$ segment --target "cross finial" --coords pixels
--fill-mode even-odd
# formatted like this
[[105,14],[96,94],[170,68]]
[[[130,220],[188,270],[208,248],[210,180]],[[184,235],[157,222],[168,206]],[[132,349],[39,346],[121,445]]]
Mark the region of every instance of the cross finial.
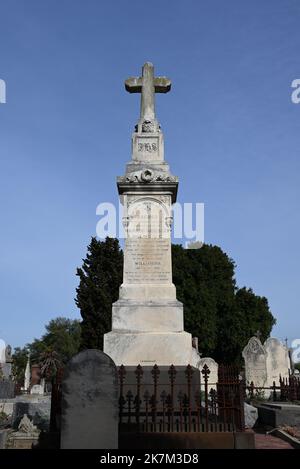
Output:
[[128,78],[125,82],[125,87],[128,92],[133,93],[141,93],[141,100],[140,117],[141,121],[149,121],[151,122],[155,120],[155,93],[166,93],[170,91],[171,87],[171,82],[168,78],[164,77],[154,77],[154,67],[152,63],[146,62],[142,69],[142,77],[132,77]]
[[262,335],[260,331],[261,330],[257,330],[255,334],[254,334],[260,341],[260,339]]

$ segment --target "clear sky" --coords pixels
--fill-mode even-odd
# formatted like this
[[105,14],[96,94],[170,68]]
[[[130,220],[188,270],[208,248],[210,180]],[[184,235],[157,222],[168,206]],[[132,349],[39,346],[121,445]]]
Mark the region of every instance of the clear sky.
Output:
[[291,340],[300,337],[299,253],[300,145],[300,106],[291,102],[291,82],[300,76],[300,0],[153,0],[148,2],[140,0],[2,0],[0,7],[0,76],[7,84],[7,104],[0,104],[0,187],[1,209],[0,252],[0,338],[17,347],[43,334],[44,324],[58,315],[80,318],[74,299],[78,279],[75,274],[97,225],[96,206],[105,201],[117,203],[116,176],[121,175],[130,156],[130,136],[139,114],[139,97],[125,92],[123,81],[129,76],[138,75],[145,60],[154,62],[156,74],[172,78],[172,93],[157,96],[157,111],[165,136],[165,154],[173,173],[180,177],[179,202],[205,202],[205,242],[220,245],[235,261],[238,286],[252,287],[255,293],[266,296],[278,321],[272,335]]

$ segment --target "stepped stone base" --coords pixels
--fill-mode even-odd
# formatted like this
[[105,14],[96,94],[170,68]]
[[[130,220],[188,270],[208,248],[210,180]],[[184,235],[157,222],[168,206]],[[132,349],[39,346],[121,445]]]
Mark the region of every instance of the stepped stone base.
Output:
[[104,352],[109,355],[118,366],[123,365],[127,366],[148,365],[150,366],[154,364],[168,366],[172,364],[179,366],[189,365],[192,361],[192,338],[191,334],[184,332],[124,332],[115,330],[104,335]]
[[113,304],[112,313],[112,331],[133,332],[183,332],[184,328],[183,321],[183,304],[176,300],[170,301],[164,301],[156,302],[150,301],[144,302],[124,300],[120,300]]

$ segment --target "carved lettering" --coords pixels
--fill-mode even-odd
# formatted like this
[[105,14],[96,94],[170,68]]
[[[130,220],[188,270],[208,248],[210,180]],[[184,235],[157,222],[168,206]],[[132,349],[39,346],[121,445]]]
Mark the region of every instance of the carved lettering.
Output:
[[150,153],[158,151],[157,150],[157,144],[155,142],[151,143],[146,142],[144,143],[138,143],[138,151],[141,152],[146,152]]

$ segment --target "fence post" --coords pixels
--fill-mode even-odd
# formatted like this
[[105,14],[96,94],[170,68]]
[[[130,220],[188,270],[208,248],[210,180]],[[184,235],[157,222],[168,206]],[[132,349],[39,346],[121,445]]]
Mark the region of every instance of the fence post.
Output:
[[207,365],[205,364],[201,372],[202,373],[204,378],[205,394],[205,415],[206,431],[208,431],[208,415],[209,417],[208,408],[208,379],[210,372],[210,371]]
[[119,401],[119,424],[122,424],[124,406],[126,402],[124,398],[123,391],[125,375],[126,375],[126,371],[124,365],[121,365],[119,368],[118,372],[119,376],[119,388],[120,392]]

